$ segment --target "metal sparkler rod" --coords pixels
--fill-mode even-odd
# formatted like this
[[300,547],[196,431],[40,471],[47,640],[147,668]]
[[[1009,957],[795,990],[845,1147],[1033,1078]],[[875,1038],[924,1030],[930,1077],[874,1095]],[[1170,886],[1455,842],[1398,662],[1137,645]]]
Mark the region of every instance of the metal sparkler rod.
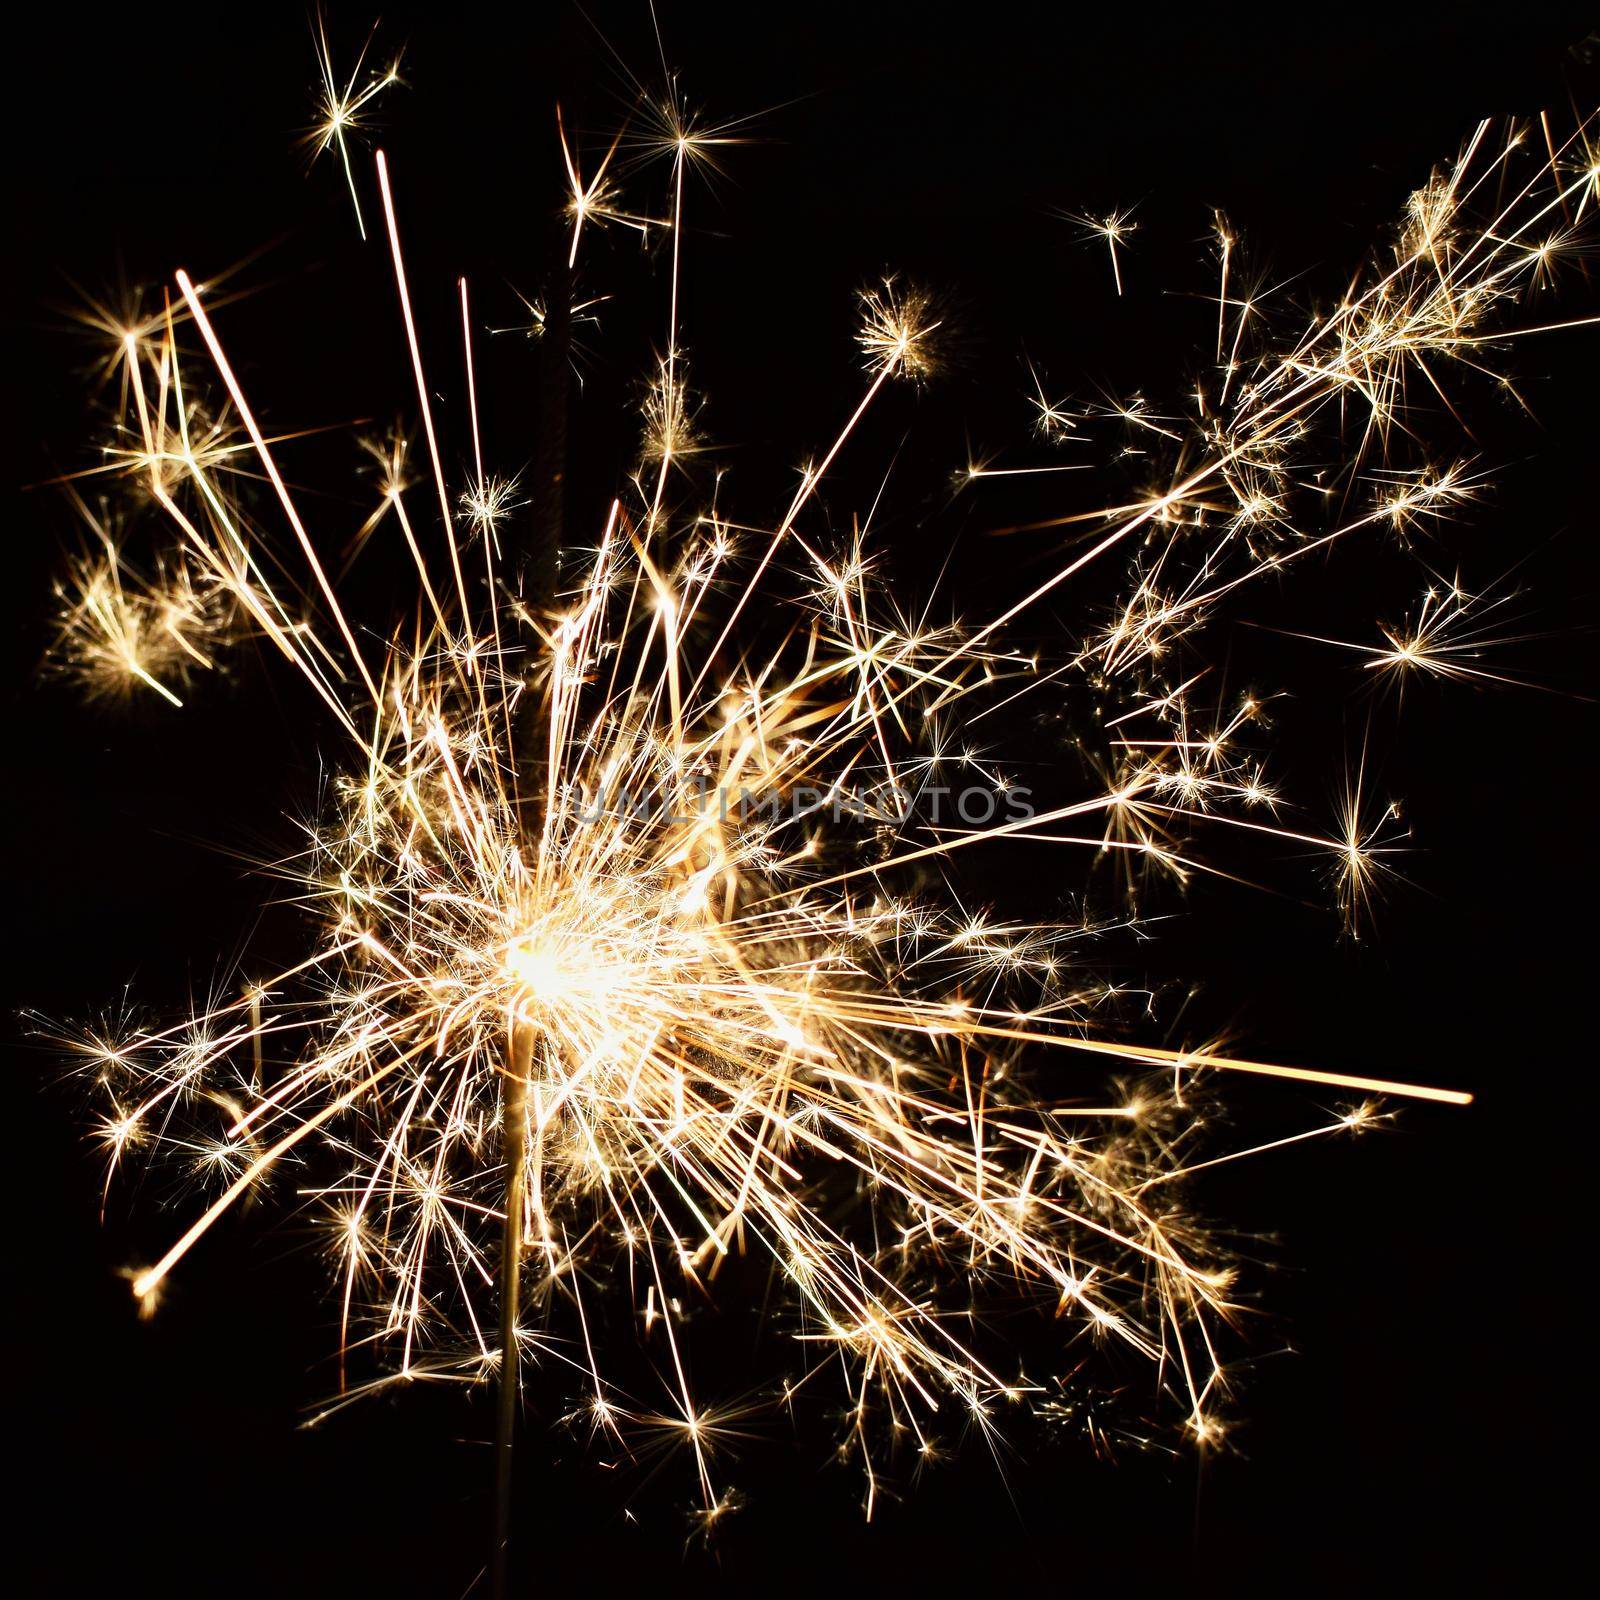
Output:
[[[491,1590],[496,1600],[507,1597],[515,1430],[520,1388],[520,1362],[516,1336],[526,1177],[527,1108],[534,1040],[532,1025],[512,1023],[508,1031],[509,1064],[502,1105],[502,1142],[506,1171],[505,1208],[499,1290],[501,1346],[495,1445],[495,1524]],[[535,520],[525,577],[528,598],[536,607],[549,604],[554,597],[564,519],[564,484],[567,448],[567,403],[571,273],[558,236],[555,244],[538,402],[539,437],[535,473]],[[542,823],[549,777],[545,769],[546,714],[528,718],[523,773]]]
[[522,1225],[526,1180],[527,1107],[534,1031],[530,1025],[513,1023],[508,1032],[508,1065],[502,1103],[502,1140],[506,1170],[505,1206],[500,1277],[500,1334],[501,1346],[495,1452],[496,1465],[495,1530],[492,1566],[492,1591],[497,1600],[504,1600],[507,1590],[514,1436],[519,1392],[519,1358],[517,1336]]

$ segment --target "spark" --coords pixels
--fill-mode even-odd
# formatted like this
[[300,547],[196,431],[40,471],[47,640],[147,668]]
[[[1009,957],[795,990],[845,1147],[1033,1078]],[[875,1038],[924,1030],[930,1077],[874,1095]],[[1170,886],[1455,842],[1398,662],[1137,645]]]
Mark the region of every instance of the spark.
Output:
[[1463,589],[1459,576],[1449,579],[1430,574],[1431,580],[1404,623],[1377,625],[1382,643],[1362,643],[1291,631],[1288,635],[1364,655],[1362,667],[1379,679],[1403,689],[1408,680],[1424,676],[1444,681],[1540,688],[1523,677],[1480,665],[1486,654],[1526,641],[1529,635],[1502,631],[1506,624],[1500,616],[1516,597],[1515,592],[1497,592],[1493,588],[1474,593]]
[[856,337],[872,374],[896,374],[915,380],[926,379],[938,370],[937,348],[933,336],[941,325],[933,296],[925,289],[903,284],[891,274],[860,293],[861,324]]
[[176,708],[183,705],[179,692],[201,671],[214,670],[218,653],[236,632],[234,605],[226,590],[208,581],[181,552],[165,555],[148,577],[133,566],[110,527],[76,494],[73,502],[93,537],[88,548],[70,560],[56,588],[58,604],[54,636],[44,663],[46,673],[76,683],[90,699],[127,700],[137,688],[149,689]]
[[376,33],[376,25],[358,55],[347,80],[342,82],[334,67],[323,13],[317,12],[313,31],[319,78],[316,105],[316,121],[304,138],[312,161],[335,149],[342,167],[362,240],[367,236],[351,160],[350,140],[370,127],[369,107],[381,94],[400,83],[400,61],[398,56],[384,69],[366,69],[366,57]]
[[1122,296],[1123,288],[1118,251],[1120,246],[1124,247],[1128,237],[1138,226],[1128,220],[1131,212],[1118,210],[1098,217],[1083,215],[1069,216],[1069,220],[1076,222],[1089,238],[1104,240],[1109,256],[1117,295]]

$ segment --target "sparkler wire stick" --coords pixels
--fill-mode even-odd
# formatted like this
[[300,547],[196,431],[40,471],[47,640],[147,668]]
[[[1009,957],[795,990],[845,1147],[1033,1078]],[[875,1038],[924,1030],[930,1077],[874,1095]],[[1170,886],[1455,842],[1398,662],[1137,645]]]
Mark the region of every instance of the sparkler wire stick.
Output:
[[[520,1392],[520,1348],[517,1337],[529,1149],[528,1098],[535,1052],[559,1047],[555,1039],[540,1040],[533,1022],[517,1018],[514,1007],[507,1033],[508,1069],[501,1111],[501,1144],[507,1168],[499,1286],[500,1342],[495,1445],[496,1469],[492,1593],[500,1600],[509,1592],[513,1471]],[[570,250],[553,250],[545,299],[546,319],[539,357],[538,432],[531,545],[523,573],[529,603],[545,608],[553,601],[563,531],[572,278],[578,243],[576,226]],[[550,697],[540,695],[524,713],[519,780],[525,831],[537,839],[536,864],[543,874],[551,824],[550,776],[557,734]],[[499,620],[490,576],[490,604],[499,654]],[[462,282],[464,334],[470,355],[470,326],[466,324],[466,287]],[[486,557],[492,543],[492,529],[484,531]],[[474,405],[474,450],[479,450]],[[513,736],[507,726],[507,749],[513,748]]]
[[525,1209],[528,1132],[527,1107],[535,1039],[532,1025],[512,1019],[508,1024],[508,1052],[502,1114],[502,1148],[506,1169],[503,1236],[499,1286],[500,1346],[495,1453],[495,1532],[492,1563],[492,1594],[500,1600],[508,1593],[514,1442],[520,1386],[518,1328],[523,1214]]

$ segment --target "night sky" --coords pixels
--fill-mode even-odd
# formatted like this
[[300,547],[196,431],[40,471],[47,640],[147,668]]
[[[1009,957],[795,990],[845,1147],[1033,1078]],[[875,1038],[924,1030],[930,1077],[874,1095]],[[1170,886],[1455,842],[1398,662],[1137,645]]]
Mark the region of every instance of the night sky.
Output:
[[[1481,398],[1430,435],[1497,468],[1489,493],[1425,558],[1480,583],[1515,568],[1531,639],[1517,665],[1556,694],[1419,686],[1376,718],[1371,758],[1414,831],[1414,852],[1370,939],[1343,941],[1314,861],[1238,854],[1276,893],[1215,881],[1160,901],[1161,938],[1104,952],[1118,976],[1192,997],[1185,1026],[1232,1029],[1244,1053],[1474,1090],[1470,1110],[1411,1106],[1391,1129],[1223,1169],[1202,1199],[1250,1262],[1245,1364],[1226,1451],[1095,1458],[1083,1441],[1030,1434],[996,1461],[980,1440],[861,1523],[857,1473],[829,1465],[830,1419],[760,1421],[731,1476],[749,1500],[711,1552],[686,1546],[687,1473],[603,1470],[532,1401],[517,1490],[525,1577],[550,1594],[581,1584],[1028,1584],[1440,1583],[1516,1570],[1528,1584],[1570,1530],[1589,1369],[1573,1303],[1589,1271],[1571,1236],[1589,1150],[1595,707],[1594,329],[1510,353],[1537,421]],[[251,650],[186,710],[89,708],[38,675],[68,510],[51,491],[21,489],[88,459],[83,347],[57,308],[86,288],[213,273],[259,250],[239,276],[260,290],[227,315],[248,392],[275,424],[321,426],[415,410],[386,261],[358,239],[340,175],[296,155],[316,69],[296,5],[37,15],[11,45],[8,555],[8,1040],[9,1442],[21,1593],[462,1594],[480,1566],[489,1520],[488,1398],[419,1389],[297,1427],[331,1389],[336,1310],[305,1225],[270,1202],[230,1221],[176,1276],[158,1317],[141,1323],[119,1268],[148,1259],[175,1231],[165,1192],[123,1181],[99,1217],[101,1166],[77,1095],[23,1013],[87,1017],[122,998],[180,1008],[250,941],[292,938],[240,860],[285,853],[317,796],[332,740],[276,666]],[[960,334],[950,375],[874,415],[830,504],[843,520],[902,452],[883,538],[892,577],[914,591],[946,562],[973,611],[1049,561],[1048,545],[986,542],[983,528],[1038,512],[1041,489],[952,501],[947,480],[968,447],[1023,449],[1027,355],[1065,392],[1182,398],[1207,350],[1210,217],[1222,207],[1292,306],[1338,295],[1413,190],[1483,116],[1593,107],[1600,54],[1589,7],[1204,7],[1170,20],[1131,6],[753,6],[663,4],[662,39],[685,96],[715,121],[761,113],[689,216],[681,326],[740,505],[768,516],[857,389],[851,291],[887,267],[944,288]],[[613,126],[662,71],[644,6],[530,4],[514,22],[470,5],[384,8],[381,41],[406,44],[405,87],[381,106],[422,319],[443,345],[457,276],[470,275],[481,322],[506,326],[543,279],[560,192],[554,104],[581,130]],[[663,320],[664,276],[618,233],[597,245],[588,276],[611,295],[571,412],[570,525],[593,527],[637,441],[616,418],[635,398]],[[1231,680],[1288,687],[1275,745],[1299,798],[1333,798],[1370,706],[1342,665],[1255,629],[1225,630]],[[1375,542],[1263,597],[1255,620],[1352,638],[1411,599],[1415,564]],[[511,471],[528,461],[535,375],[525,340],[485,339],[480,393],[489,454]],[[1038,913],[1112,888],[1078,861],[993,867],[992,899]],[[1248,1083],[1232,1086],[1230,1143],[1305,1125],[1326,1098]],[[732,1393],[764,1376],[758,1297],[708,1334],[706,1361]],[[1059,213],[1138,206],[1119,302],[1104,258]],[[335,433],[304,444],[297,479],[348,484],[348,440]],[[353,579],[359,601],[384,616],[406,575],[374,561]],[[1563,308],[1592,315],[1595,285],[1569,273]],[[335,7],[342,56],[370,17]],[[325,511],[343,529],[361,519],[355,490]],[[1019,727],[1048,767],[1053,731]]]

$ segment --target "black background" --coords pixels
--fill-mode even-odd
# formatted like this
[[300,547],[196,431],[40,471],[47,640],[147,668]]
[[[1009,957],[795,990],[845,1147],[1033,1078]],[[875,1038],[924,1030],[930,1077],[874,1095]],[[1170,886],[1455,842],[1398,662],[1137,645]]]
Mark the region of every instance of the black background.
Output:
[[[997,1470],[980,1444],[862,1526],[854,1475],[824,1466],[826,1431],[768,1427],[733,1475],[751,1499],[712,1555],[684,1549],[686,1479],[606,1472],[540,1421],[529,1426],[518,1493],[526,1578],[559,1593],[578,1583],[1152,1582],[1437,1580],[1535,1568],[1563,1543],[1589,1409],[1589,1362],[1573,1302],[1590,1272],[1575,1239],[1587,1156],[1594,707],[1569,697],[1457,690],[1417,693],[1378,738],[1383,792],[1405,796],[1418,850],[1373,939],[1341,944],[1308,861],[1241,856],[1286,895],[1197,887],[1157,948],[1115,952],[1129,974],[1204,983],[1190,1019],[1237,1024],[1252,1053],[1475,1089],[1470,1111],[1409,1109],[1395,1132],[1314,1146],[1218,1177],[1204,1202],[1242,1231],[1261,1307],[1227,1452],[1095,1462],[1079,1443],[1029,1440]],[[1024,456],[1023,346],[1064,390],[1182,394],[1206,349],[1205,227],[1220,205],[1297,296],[1336,294],[1405,197],[1484,115],[1594,102],[1585,7],[1197,8],[1189,17],[997,4],[939,16],[913,6],[664,6],[661,31],[687,96],[713,120],[767,110],[710,194],[691,190],[682,325],[743,512],[770,517],[802,452],[826,443],[855,393],[850,290],[885,265],[949,286],[964,335],[962,365],[944,383],[881,408],[830,501],[845,526],[904,439],[906,491],[884,534],[908,584],[959,534],[972,608],[1048,558],[1047,543],[987,545],[978,532],[1042,496],[947,504],[938,492],[966,437]],[[300,1231],[238,1218],[185,1264],[158,1318],[141,1325],[117,1269],[158,1249],[174,1217],[129,1185],[97,1216],[99,1162],[53,1060],[18,1026],[4,1081],[11,1492],[29,1592],[462,1592],[486,1538],[489,1410],[453,1394],[410,1392],[303,1432],[295,1423],[331,1387],[332,1311]],[[62,8],[13,42],[8,104],[14,283],[6,298],[15,485],[87,459],[81,349],[50,307],[86,285],[214,272],[269,241],[225,334],[268,425],[339,422],[415,409],[382,253],[359,242],[334,168],[303,174],[290,147],[314,76],[305,19],[293,5],[235,11],[182,5],[107,14]],[[216,956],[242,950],[261,896],[236,857],[284,849],[316,789],[321,728],[267,663],[184,711],[93,712],[36,679],[65,510],[49,493],[19,492],[7,518],[10,1003],[55,1015],[205,992]],[[382,103],[413,283],[452,450],[461,450],[452,286],[467,271],[482,323],[517,320],[510,284],[537,291],[555,189],[554,99],[580,129],[614,125],[633,93],[593,26],[569,6],[527,6],[515,20],[467,5],[387,10],[381,39],[407,42],[406,87]],[[1426,556],[1479,582],[1521,561],[1538,625],[1561,635],[1526,647],[1520,663],[1558,687],[1592,684],[1594,333],[1526,345],[1513,355],[1540,424],[1491,407],[1470,418],[1485,461],[1503,466],[1488,501]],[[664,322],[664,280],[617,238],[590,256],[593,286],[614,294],[574,416],[573,522],[591,518],[634,446],[615,420]],[[1281,715],[1283,758],[1312,800],[1331,794],[1366,717],[1337,661],[1237,636],[1226,647],[1297,693]],[[1409,599],[1413,568],[1370,548],[1303,575],[1288,625],[1366,629]],[[486,451],[503,471],[526,462],[534,376],[527,348],[508,335],[484,351]],[[1051,211],[1140,204],[1118,303],[1105,261]],[[1243,1085],[1233,1098],[1244,1138],[1314,1122],[1316,1097]],[[622,4],[594,12],[615,53],[648,85],[661,79],[647,12]],[[1046,900],[1085,884],[1074,863],[999,871],[998,895]],[[307,443],[290,476],[337,484],[349,447],[338,438]],[[736,1367],[756,1328],[735,1312],[711,1349]],[[381,616],[388,574],[375,562],[355,585]],[[341,60],[368,19],[334,11]],[[362,515],[355,493],[321,511],[340,530]],[[1570,304],[1592,312],[1594,286],[1568,273]],[[659,209],[661,175],[639,173],[632,190]],[[378,200],[362,155],[369,227]]]

